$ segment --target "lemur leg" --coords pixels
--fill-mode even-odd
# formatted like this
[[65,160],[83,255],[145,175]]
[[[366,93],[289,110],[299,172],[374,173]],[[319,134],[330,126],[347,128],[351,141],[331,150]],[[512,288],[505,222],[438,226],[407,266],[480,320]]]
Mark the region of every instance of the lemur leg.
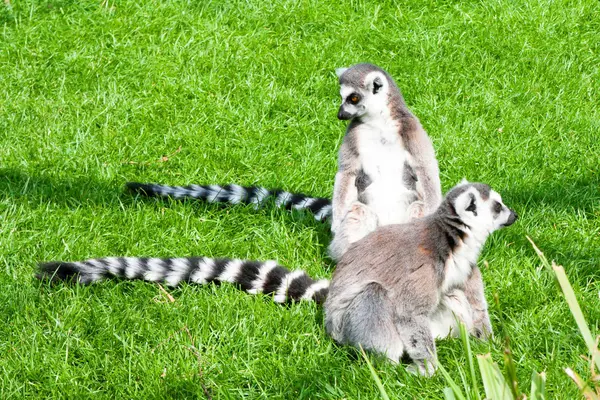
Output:
[[364,204],[356,201],[350,206],[349,210],[341,222],[339,227],[332,240],[328,248],[328,254],[334,260],[338,261],[351,245],[364,237],[377,228],[378,222],[377,215],[373,212],[371,208]]
[[425,216],[425,203],[422,201],[416,201],[412,203],[411,203],[409,207],[408,208],[408,215],[411,221],[412,220],[420,218],[421,218]]
[[417,369],[420,374],[426,376],[430,376],[436,371],[436,350],[430,322],[428,316],[424,315],[397,315],[396,320],[396,328],[404,346],[404,349],[411,358]]
[[471,332],[473,328],[472,309],[463,290],[459,289],[455,289],[444,295],[438,309],[431,315],[431,321],[432,335],[437,339],[441,339],[449,336],[458,337],[460,331],[457,323],[461,322],[466,326],[467,331]]
[[342,342],[356,345],[360,344],[364,349],[386,355],[392,362],[397,363],[403,355],[404,347],[394,324],[394,308],[387,296],[386,291],[380,284],[374,282],[365,286],[363,291],[355,297],[345,311],[341,330]]
[[493,331],[488,311],[488,306],[484,294],[484,285],[479,268],[475,266],[470,277],[465,284],[464,293],[471,307],[472,313],[473,326],[470,332],[471,333],[478,338],[487,339],[493,336]]

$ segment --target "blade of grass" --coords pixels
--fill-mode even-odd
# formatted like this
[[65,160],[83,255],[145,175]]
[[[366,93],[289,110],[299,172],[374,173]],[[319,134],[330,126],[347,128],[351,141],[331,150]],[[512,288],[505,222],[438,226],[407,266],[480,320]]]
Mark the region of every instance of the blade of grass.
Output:
[[447,389],[451,389],[456,397],[453,397],[460,400],[466,400],[465,396],[460,389],[458,385],[452,378],[445,368],[443,366],[441,363],[438,363],[438,369],[442,374],[450,388],[446,388],[444,389],[444,393],[446,393]]
[[512,400],[511,390],[499,368],[493,361],[490,354],[486,354],[482,355],[478,355],[477,358],[479,365],[485,392],[488,399],[501,400]]
[[453,391],[450,387],[447,387],[443,389],[444,398],[447,400],[456,400],[456,398]]
[[530,400],[545,400],[545,388],[546,376],[544,372],[540,373],[533,371],[532,375],[531,382]]
[[464,324],[460,323],[459,326],[461,339],[465,350],[465,355],[467,359],[470,373],[471,377],[471,392],[473,392],[476,399],[481,400],[480,391],[478,381],[475,370],[475,366],[473,360],[473,356],[471,348],[467,330]]
[[542,251],[540,250],[529,236],[526,236],[527,240],[531,243],[534,249],[534,250],[542,262],[543,265],[550,271],[551,271],[551,266],[549,262]]
[[553,271],[556,277],[580,332],[583,338],[594,363],[599,370],[600,368],[600,361],[598,349],[597,349],[594,338],[584,317],[574,292],[563,267],[552,262],[552,266],[543,253],[535,244],[532,239],[527,236],[528,239],[544,265],[548,270]]
[[359,344],[360,351],[362,356],[366,362],[370,371],[371,374],[377,386],[381,396],[384,400],[389,400],[389,397],[380,379],[372,365],[369,360],[362,346]]
[[565,373],[573,380],[580,390],[585,399],[592,400],[599,400],[600,396],[593,391],[581,377],[570,368],[566,368]]
[[600,369],[600,361],[599,352],[595,345],[595,341],[588,326],[571,285],[562,266],[557,266],[553,261],[552,268],[555,273],[570,309],[586,344],[591,355],[593,361],[598,369]]
[[507,336],[504,352],[504,359],[505,363],[504,367],[507,380],[508,378],[508,383],[514,398],[519,398],[520,394],[518,387],[518,382],[516,374],[516,368],[514,364],[509,338]]

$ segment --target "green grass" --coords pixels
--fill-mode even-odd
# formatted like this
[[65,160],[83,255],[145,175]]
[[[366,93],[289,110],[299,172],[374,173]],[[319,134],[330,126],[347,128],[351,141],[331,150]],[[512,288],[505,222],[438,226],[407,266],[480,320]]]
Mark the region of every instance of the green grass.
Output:
[[[135,199],[121,192],[125,180],[172,183],[256,183],[330,197],[338,147],[346,125],[335,118],[339,97],[334,69],[363,61],[379,64],[395,77],[409,104],[431,136],[438,154],[444,191],[463,178],[490,183],[521,216],[517,224],[492,236],[480,260],[490,262],[483,272],[496,339],[489,343],[473,342],[473,353],[491,352],[494,361],[502,360],[503,338],[509,335],[519,380],[528,383],[533,370],[546,372],[549,398],[578,398],[578,390],[562,370],[568,365],[587,379],[586,347],[552,276],[544,270],[525,236],[529,235],[548,257],[564,265],[593,333],[599,332],[600,230],[600,14],[597,1],[549,1],[520,3],[500,0],[453,2],[280,1],[271,5],[263,1],[34,1],[0,2],[0,321],[0,398],[206,398],[285,398],[375,399],[380,393],[366,363],[356,351],[333,344],[323,330],[321,310],[310,303],[281,308],[264,297],[249,296],[228,285],[213,287],[184,286],[171,292],[174,304],[154,284],[110,281],[89,287],[49,286],[33,280],[36,262],[116,255],[176,256],[199,255],[278,260],[285,265],[307,269],[314,276],[329,276],[333,267],[324,256],[329,229],[306,215],[275,210]],[[392,398],[442,398],[446,383],[440,374],[425,380],[371,356],[385,389]],[[456,382],[462,380],[455,366],[467,363],[459,339],[439,342],[439,358]]]

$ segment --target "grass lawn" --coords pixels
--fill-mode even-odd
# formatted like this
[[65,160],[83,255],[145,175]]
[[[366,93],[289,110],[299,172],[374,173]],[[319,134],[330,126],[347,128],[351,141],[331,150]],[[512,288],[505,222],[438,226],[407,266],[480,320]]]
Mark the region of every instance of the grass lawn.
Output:
[[[487,296],[496,337],[491,343],[472,341],[475,353],[490,353],[502,364],[504,337],[510,337],[518,374],[526,392],[532,370],[546,371],[549,398],[578,399],[578,391],[563,371],[567,365],[589,379],[585,346],[554,280],[541,265],[525,235],[529,235],[548,256],[564,265],[593,332],[600,331],[600,247],[600,14],[597,1],[454,1],[349,2],[321,1],[135,1],[3,0],[0,9],[0,321],[0,398],[236,398],[373,399],[379,394],[365,361],[353,350],[335,345],[323,331],[321,310],[312,303],[278,307],[265,297],[249,296],[228,285],[203,287],[187,285],[171,292],[174,302],[156,285],[142,282],[109,281],[88,287],[43,284],[33,279],[37,262],[108,256],[221,256],[278,260],[284,265],[308,270],[313,276],[329,277],[334,266],[325,258],[329,229],[308,215],[277,210],[140,199],[122,193],[122,184],[129,180],[175,184],[216,183],[257,184],[331,197],[338,147],[346,126],[335,118],[339,100],[335,68],[366,61],[380,65],[396,79],[408,103],[431,136],[438,155],[444,192],[463,178],[490,183],[520,216],[518,223],[492,236],[481,257]],[[371,357],[388,393],[397,398],[440,398],[446,385],[440,373],[428,380]],[[439,341],[439,359],[458,382],[466,360],[459,340]]]

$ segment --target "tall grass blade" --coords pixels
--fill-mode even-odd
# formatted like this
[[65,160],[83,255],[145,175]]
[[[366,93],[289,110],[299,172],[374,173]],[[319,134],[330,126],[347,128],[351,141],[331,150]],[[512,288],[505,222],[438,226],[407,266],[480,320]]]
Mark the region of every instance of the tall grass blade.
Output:
[[550,271],[552,270],[549,262],[542,251],[540,250],[529,236],[526,236],[527,240],[530,242],[534,249],[534,250],[542,262],[543,265]]
[[359,343],[359,347],[361,352],[362,357],[363,357],[367,364],[371,374],[377,386],[381,396],[383,400],[390,400],[390,399],[381,381],[374,368],[370,362],[364,350],[360,344]]
[[553,261],[552,268],[555,273],[570,309],[591,355],[592,359],[595,364],[597,369],[600,369],[600,355],[594,339],[577,300],[571,285],[562,266],[557,266]]
[[444,398],[447,400],[456,400],[456,398],[453,391],[450,387],[445,387],[443,390]]
[[516,368],[514,362],[510,345],[509,339],[507,336],[504,352],[504,362],[505,360],[504,368],[506,376],[510,388],[513,396],[516,399],[520,398],[521,394],[518,388],[518,384],[516,372]]
[[490,354],[483,355],[478,355],[477,358],[487,399],[500,400],[514,400],[509,386],[506,381],[497,364],[493,362]]
[[538,374],[535,370],[532,374],[531,383],[531,389],[529,399],[532,400],[546,400],[545,393],[545,388],[546,376],[544,372]]
[[444,389],[444,393],[447,397],[446,393],[449,389],[454,393],[455,399],[462,400],[467,400],[465,396],[456,382],[452,378],[448,372],[441,363],[438,363],[438,369],[442,374],[447,384],[451,387],[447,387]]
[[[600,370],[600,352],[583,314],[572,287],[562,266],[556,265],[554,261],[550,264],[544,254],[535,244],[531,238],[527,237],[545,267],[550,270],[553,271],[564,295],[565,299],[574,318],[580,332],[591,356],[590,362],[592,367],[592,376],[594,364]],[[567,368],[565,371],[570,378],[573,379],[586,398],[595,400],[600,398],[598,394],[593,392],[591,388],[571,369]]]
[[467,330],[464,324],[460,323],[459,326],[460,332],[460,336],[466,353],[465,355],[467,359],[471,378],[471,391],[474,395],[475,399],[481,400],[479,385],[475,370],[475,365],[473,360],[473,356],[471,348]]
[[570,368],[566,368],[565,371],[568,376],[574,381],[580,390],[585,399],[590,400],[600,400],[600,396],[592,390],[592,388],[576,373]]

